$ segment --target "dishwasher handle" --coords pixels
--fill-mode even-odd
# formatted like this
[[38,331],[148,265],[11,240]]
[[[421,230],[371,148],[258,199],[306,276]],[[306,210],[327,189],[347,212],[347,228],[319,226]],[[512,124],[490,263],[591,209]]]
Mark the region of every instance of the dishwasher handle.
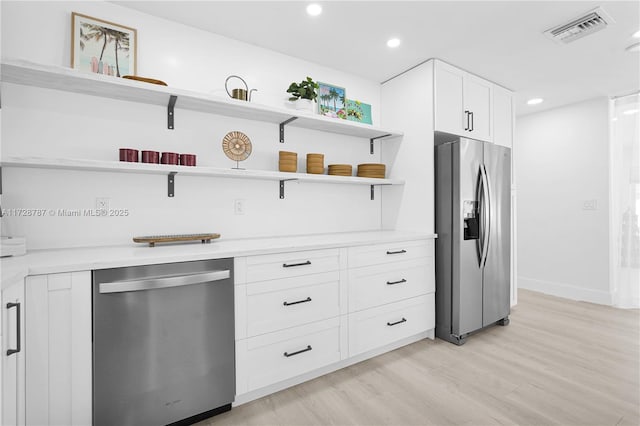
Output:
[[230,270],[220,270],[199,274],[185,275],[166,277],[161,277],[137,280],[128,280],[103,283],[99,284],[99,292],[102,294],[150,290],[199,284],[209,282],[222,280],[230,278]]

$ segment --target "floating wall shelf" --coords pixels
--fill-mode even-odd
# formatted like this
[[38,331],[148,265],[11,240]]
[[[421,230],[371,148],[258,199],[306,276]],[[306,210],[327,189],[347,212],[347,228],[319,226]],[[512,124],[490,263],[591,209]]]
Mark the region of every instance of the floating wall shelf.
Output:
[[292,109],[278,108],[186,90],[97,74],[87,73],[69,68],[38,64],[19,60],[5,60],[1,66],[1,77],[3,82],[39,87],[115,99],[167,107],[167,125],[170,130],[174,128],[174,108],[191,110],[245,119],[276,123],[279,127],[279,141],[284,142],[284,125],[365,138],[369,139],[372,154],[374,140],[402,136],[401,132],[388,130],[360,123],[310,114],[306,114]]
[[176,175],[189,176],[207,176],[224,178],[266,180],[279,181],[279,190],[280,198],[284,198],[284,182],[294,180],[302,182],[337,184],[367,185],[371,187],[373,200],[373,187],[384,185],[404,185],[404,180],[388,179],[364,178],[348,176],[318,175],[314,174],[281,172],[275,171],[226,169],[203,166],[194,167],[170,165],[75,159],[60,159],[33,157],[10,157],[2,160],[1,167],[10,167],[71,170],[105,172],[114,172],[140,174],[155,174],[168,176],[168,194],[172,198]]

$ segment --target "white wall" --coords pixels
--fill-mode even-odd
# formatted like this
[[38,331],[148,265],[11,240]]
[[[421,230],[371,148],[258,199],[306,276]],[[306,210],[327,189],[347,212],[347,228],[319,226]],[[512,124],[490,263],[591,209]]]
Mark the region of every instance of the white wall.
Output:
[[[518,286],[568,298],[606,304],[612,303],[609,291],[608,188],[608,101],[605,97],[517,118],[515,145],[516,179],[518,183]],[[596,201],[596,210],[585,210],[585,202]]]
[[[175,198],[166,197],[166,176],[5,168],[3,172],[3,208],[94,209],[96,197],[108,197],[112,208],[128,209],[131,215],[125,218],[59,217],[32,218],[4,217],[2,222],[4,235],[26,235],[29,249],[131,243],[131,236],[163,233],[218,232],[225,238],[236,238],[377,229],[381,226],[381,196],[371,202],[367,186],[286,183],[286,199],[278,199],[278,182],[177,176]],[[2,83],[2,157],[27,155],[117,161],[119,147],[197,154],[198,164],[230,168],[236,166],[222,153],[221,140],[228,131],[241,130],[253,141],[253,155],[240,166],[250,169],[277,170],[278,150],[296,151],[299,155],[299,171],[304,171],[304,155],[310,152],[325,153],[325,164],[378,162],[381,150],[370,156],[368,140],[288,127],[286,144],[279,144],[277,125],[182,110],[176,105],[176,130],[166,130],[166,108]],[[225,76],[236,74],[244,77],[255,92],[255,102],[282,107],[287,96],[285,91],[291,81],[299,81],[308,76],[348,88],[350,96],[371,104],[374,123],[379,125],[380,84],[369,80],[154,17],[107,2],[12,2],[2,1],[2,58],[25,59],[39,63],[69,67],[70,54],[71,11],[77,12],[136,28],[138,32],[138,74],[166,81],[170,86],[223,96]],[[245,215],[234,215],[233,203],[237,199],[245,199]]]
[[392,165],[389,176],[406,180],[405,186],[383,187],[383,228],[435,233],[434,212],[434,166],[433,61],[428,61],[384,83],[381,92],[382,97],[383,123],[386,128],[401,129],[404,133],[403,138],[385,142],[382,147],[382,161]]

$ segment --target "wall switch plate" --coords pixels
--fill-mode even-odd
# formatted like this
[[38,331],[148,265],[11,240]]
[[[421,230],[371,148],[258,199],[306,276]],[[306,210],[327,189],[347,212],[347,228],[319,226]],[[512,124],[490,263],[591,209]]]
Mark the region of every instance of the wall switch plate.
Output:
[[583,202],[583,206],[582,209],[585,210],[597,210],[597,200],[586,200]]
[[245,209],[244,200],[242,199],[236,199],[234,202],[234,214],[237,215],[244,215]]

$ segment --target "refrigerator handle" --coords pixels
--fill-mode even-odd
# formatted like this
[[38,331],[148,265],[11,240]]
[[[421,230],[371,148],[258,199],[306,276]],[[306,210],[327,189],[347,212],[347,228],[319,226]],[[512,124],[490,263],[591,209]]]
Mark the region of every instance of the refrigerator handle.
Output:
[[484,206],[483,193],[484,195],[483,185],[484,181],[482,171],[482,165],[480,165],[477,177],[476,192],[476,197],[477,209],[476,213],[478,218],[478,237],[480,237],[476,239],[476,247],[479,265],[482,268],[482,264],[484,252],[484,225],[483,220],[484,214]]
[[483,208],[482,227],[482,254],[480,263],[480,267],[484,267],[486,263],[487,258],[491,231],[490,227],[491,219],[490,221],[491,213],[491,202],[489,188],[489,178],[484,163],[480,166],[482,181],[482,190],[483,192],[482,197],[483,203],[482,210]]

